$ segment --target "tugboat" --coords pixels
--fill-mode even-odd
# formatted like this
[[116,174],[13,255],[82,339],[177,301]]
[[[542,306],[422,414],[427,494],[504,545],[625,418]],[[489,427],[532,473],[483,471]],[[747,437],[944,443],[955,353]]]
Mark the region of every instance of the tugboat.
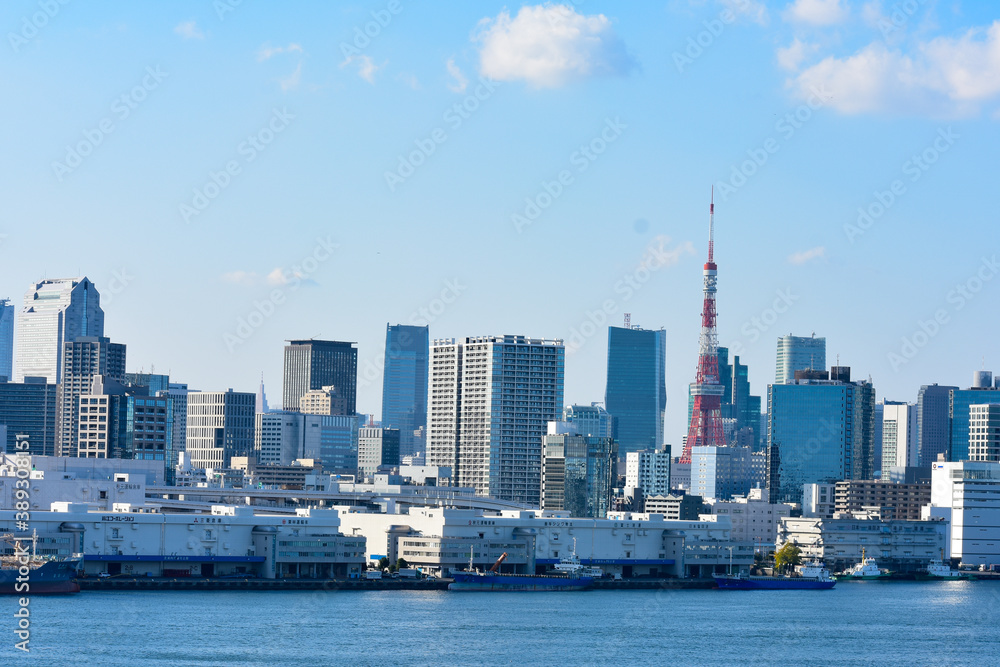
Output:
[[836,583],[822,563],[812,561],[800,567],[796,576],[786,575],[770,576],[746,575],[742,573],[717,577],[715,579],[719,589],[739,590],[828,590],[833,588]]
[[941,560],[933,560],[928,563],[925,572],[917,574],[917,580],[975,580],[978,578],[971,573],[959,571],[952,568]]
[[448,591],[578,591],[590,588],[595,577],[582,574],[581,570],[585,569],[573,553],[574,561],[565,558],[555,566],[559,574],[543,575],[521,574],[504,574],[499,572],[499,568],[509,555],[505,551],[488,571],[482,572],[475,569],[473,562],[474,548],[470,553],[469,570],[452,572],[453,582],[448,585]]
[[[38,555],[36,550],[37,542],[37,530],[29,537],[18,537],[11,533],[0,535],[0,541],[9,543],[14,546],[13,553],[4,555],[0,559],[0,595],[64,594],[80,592],[80,585],[73,580],[82,566],[82,554],[77,554],[64,558]],[[30,553],[23,543],[30,540],[32,546]]]
[[891,573],[887,570],[880,569],[874,558],[866,558],[864,548],[862,551],[862,561],[851,568],[835,576],[837,581],[859,581],[880,580],[889,578]]
[[604,576],[604,572],[600,567],[586,566],[582,565],[581,561],[576,553],[576,539],[574,537],[572,550],[569,555],[562,558],[553,568],[556,571],[567,576],[571,576],[596,578],[600,578]]

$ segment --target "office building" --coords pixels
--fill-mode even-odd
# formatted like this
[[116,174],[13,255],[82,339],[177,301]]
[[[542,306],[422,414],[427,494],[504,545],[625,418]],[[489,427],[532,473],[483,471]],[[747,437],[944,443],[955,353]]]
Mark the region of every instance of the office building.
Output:
[[357,350],[355,343],[347,342],[313,340],[290,340],[284,350],[283,401],[283,409],[289,411],[298,411],[301,397],[309,391],[327,386],[335,386],[346,403],[346,414],[354,414],[356,410],[357,364]]
[[735,542],[753,542],[756,551],[766,553],[773,550],[781,519],[791,516],[792,505],[780,503],[774,504],[767,501],[763,489],[751,489],[746,496],[736,496],[729,500],[722,500],[714,498],[706,498],[703,503],[710,513],[717,516],[728,516],[731,521],[731,539]]
[[626,453],[626,465],[625,484],[627,488],[641,489],[644,496],[668,496],[671,488],[670,480],[671,476],[671,453],[669,447],[662,450],[643,450]]
[[361,427],[358,433],[358,470],[363,475],[373,475],[383,467],[398,467],[400,463],[400,430],[378,427]]
[[187,384],[170,382],[166,391],[155,392],[157,396],[169,396],[172,400],[172,404],[174,419],[174,426],[172,436],[172,443],[167,457],[165,472],[168,484],[174,484],[175,480],[174,476],[180,455],[186,450],[187,398],[189,390]]
[[903,402],[885,401],[883,409],[882,430],[882,444],[881,469],[884,479],[888,477],[889,469],[893,467],[917,467],[919,459],[917,406]]
[[286,466],[302,456],[303,441],[304,415],[296,412],[278,411],[265,413],[255,412],[254,456],[257,464],[271,466]]
[[17,365],[15,371],[15,380],[20,383],[25,376],[45,377],[49,383],[62,383],[64,344],[80,337],[102,337],[104,333],[104,313],[100,306],[100,294],[86,276],[81,278],[44,280],[32,285],[25,294],[24,301],[17,323]]
[[954,389],[949,392],[949,449],[948,460],[955,462],[969,460],[970,407],[974,404],[1000,403],[1000,388],[986,386],[963,389]]
[[432,343],[429,397],[427,465],[452,468],[456,485],[475,488],[476,493],[539,507],[540,497],[543,437],[548,421],[557,421],[562,411],[565,353],[562,341],[507,335],[438,340]]
[[387,324],[383,376],[382,403],[382,427],[400,430],[400,456],[409,456],[424,452],[423,434],[426,428],[429,354],[429,330],[427,326],[391,325]]
[[354,475],[358,469],[359,435],[361,420],[359,415],[304,415],[303,438],[303,447],[299,458],[308,458],[322,461],[323,469],[332,473]]
[[802,516],[813,518],[832,518],[836,508],[836,485],[832,483],[808,483],[803,485]]
[[55,384],[47,383],[45,377],[26,377],[22,383],[8,382],[0,379],[0,424],[7,426],[6,443],[6,451],[10,453],[15,452],[15,441],[17,435],[27,435],[29,439],[29,453],[35,455],[54,456],[56,452],[57,388]]
[[186,453],[193,468],[207,469],[229,468],[232,456],[249,456],[253,453],[255,434],[255,394],[247,392],[237,392],[229,389],[225,392],[189,392],[187,398],[187,422]]
[[615,418],[595,401],[589,405],[576,405],[566,406],[563,411],[563,421],[574,425],[577,434],[597,437],[614,439],[615,427]]
[[13,354],[14,328],[14,306],[10,299],[0,299],[0,377],[4,377],[9,381],[14,380]]
[[609,327],[605,408],[615,419],[620,454],[647,449],[658,449],[664,442],[664,419],[666,404],[665,373],[665,330],[649,330],[638,328]]
[[802,370],[815,370],[822,371],[826,370],[826,339],[822,337],[817,338],[814,333],[811,337],[801,337],[791,335],[780,337],[777,342],[777,356],[775,384],[782,384],[793,381],[795,371]]
[[79,407],[79,396],[90,391],[91,384],[95,375],[105,376],[117,382],[124,382],[126,362],[126,348],[125,344],[111,343],[109,339],[102,337],[84,336],[63,343],[62,380],[57,389],[58,414],[57,425],[57,442],[58,456],[76,456],[79,431],[78,425]]
[[[837,380],[819,379],[798,379],[790,383],[770,385],[768,389],[768,484],[771,502],[803,502],[803,485],[809,483],[831,483],[846,479],[871,479],[874,471],[874,421],[875,391],[869,382],[849,382],[850,370],[846,367],[835,367]],[[813,374],[825,375],[814,370]]]
[[138,387],[147,387],[149,396],[153,396],[162,391],[168,391],[170,387],[170,380],[168,375],[139,372],[125,372],[122,377],[122,383],[126,385],[130,385]]
[[617,454],[617,446],[612,438],[578,434],[570,423],[562,422],[570,428],[558,428],[559,423],[553,422],[543,440],[543,452],[541,508],[545,510],[565,510],[573,517],[605,518],[611,507],[614,465]]
[[969,460],[983,462],[1000,462],[1000,402],[985,404],[974,404],[970,406]]
[[99,375],[93,377],[90,390],[79,397],[78,420],[77,456],[85,458],[109,458],[168,462],[174,428],[173,401],[170,397],[151,397],[146,386],[126,386],[108,377]]
[[949,407],[950,391],[960,389],[955,386],[944,386],[936,384],[920,386],[917,400],[917,430],[918,466],[927,467],[938,460],[939,455],[943,454],[947,457],[949,446]]
[[745,496],[751,490],[751,451],[749,447],[729,446],[724,447],[704,446],[692,447],[691,478],[690,492],[701,497],[727,500],[739,495]]
[[315,415],[347,415],[347,401],[334,386],[325,386],[319,389],[308,390],[299,400],[299,413]]
[[948,556],[957,559],[963,564],[974,566],[989,566],[1000,563],[1000,463],[980,461],[965,461],[961,462],[937,462],[932,464],[931,480],[931,504],[927,512],[928,518],[943,520],[950,528]]

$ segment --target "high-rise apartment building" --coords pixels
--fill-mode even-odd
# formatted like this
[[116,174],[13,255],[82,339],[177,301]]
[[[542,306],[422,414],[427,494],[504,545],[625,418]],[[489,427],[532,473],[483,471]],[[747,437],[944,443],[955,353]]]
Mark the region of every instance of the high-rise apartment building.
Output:
[[947,456],[949,445],[949,406],[950,392],[959,388],[955,386],[944,386],[936,384],[920,386],[917,399],[917,434],[918,466],[926,467],[938,460],[939,453]]
[[969,440],[969,461],[1000,462],[1000,403],[987,403],[970,405]]
[[14,325],[14,307],[10,299],[0,299],[0,376],[6,377],[8,381],[14,380],[13,357]]
[[633,451],[658,448],[664,443],[664,419],[666,404],[665,373],[665,330],[649,330],[637,328],[609,327],[605,408],[616,420],[616,436],[620,455]]
[[625,483],[626,487],[642,489],[644,496],[668,496],[670,491],[671,459],[671,453],[669,449],[663,450],[643,450],[626,453],[626,466]]
[[17,363],[15,371],[15,380],[20,383],[25,376],[45,377],[49,383],[61,383],[64,344],[79,337],[102,337],[104,333],[104,313],[100,306],[100,294],[86,276],[81,278],[44,280],[32,285],[25,294],[24,301],[17,323]]
[[8,382],[0,380],[0,423],[7,427],[6,452],[15,452],[15,439],[17,435],[29,435],[29,453],[33,455],[55,456],[56,450],[57,384],[47,383],[44,377],[26,377],[23,383]]
[[474,488],[477,494],[539,506],[542,458],[542,440],[548,421],[557,421],[563,407],[565,350],[561,340],[532,339],[522,336],[499,336],[467,337],[458,342],[453,339],[435,340],[431,346],[427,465],[451,467],[455,485]]
[[426,428],[429,351],[429,330],[427,326],[387,325],[383,377],[382,406],[382,427],[400,430],[400,456],[410,456],[424,451],[423,434]]
[[890,467],[914,467],[918,465],[919,459],[917,433],[918,429],[917,406],[903,402],[884,401],[882,424],[882,467],[883,479],[888,479]]
[[780,337],[777,342],[777,356],[775,385],[793,381],[795,370],[815,370],[822,371],[826,370],[826,339],[822,337],[817,338],[814,333],[811,337],[801,337],[791,335]]
[[875,395],[873,386],[867,382],[850,382],[848,367],[836,367],[838,380],[820,379],[799,379],[790,383],[769,385],[768,392],[768,483],[771,502],[802,502],[803,485],[809,483],[833,483],[846,479],[871,479],[875,461],[873,435],[874,431]]
[[90,392],[91,384],[95,375],[105,376],[117,382],[124,382],[126,362],[126,348],[124,344],[112,343],[105,337],[82,336],[63,344],[62,371],[62,380],[58,387],[58,413],[57,430],[58,456],[77,456],[79,404],[79,396]]
[[255,435],[255,393],[235,392],[230,389],[225,392],[190,392],[187,396],[187,425],[186,448],[187,456],[193,468],[229,468],[233,456],[247,457],[252,455]]
[[290,340],[284,350],[283,396],[283,409],[287,411],[298,411],[301,397],[309,391],[333,385],[346,401],[346,414],[354,414],[356,410],[357,366],[357,349],[354,343],[348,342],[309,340]]

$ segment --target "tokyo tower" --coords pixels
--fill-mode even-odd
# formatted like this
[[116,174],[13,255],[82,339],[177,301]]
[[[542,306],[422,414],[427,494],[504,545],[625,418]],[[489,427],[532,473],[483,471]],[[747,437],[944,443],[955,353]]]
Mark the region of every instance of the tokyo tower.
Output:
[[690,385],[690,393],[693,398],[693,406],[687,439],[679,463],[691,463],[692,447],[706,445],[725,446],[720,408],[725,389],[720,382],[718,364],[718,338],[716,328],[716,318],[717,266],[714,261],[714,187],[710,205],[710,230],[708,250],[708,259],[703,268],[704,286],[704,296],[699,343],[699,356],[695,382]]

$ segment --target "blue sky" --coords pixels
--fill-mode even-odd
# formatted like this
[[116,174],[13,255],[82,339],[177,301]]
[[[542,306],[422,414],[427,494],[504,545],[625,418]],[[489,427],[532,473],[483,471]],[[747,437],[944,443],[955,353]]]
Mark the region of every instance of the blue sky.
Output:
[[2,293],[20,301],[30,281],[87,274],[101,290],[111,339],[128,344],[129,369],[154,368],[198,389],[254,389],[262,372],[273,404],[279,402],[283,340],[311,336],[359,342],[359,410],[379,414],[385,323],[430,323],[432,338],[511,333],[568,340],[566,401],[603,400],[607,326],[630,311],[633,324],[667,329],[668,442],[679,445],[696,358],[709,191],[716,187],[720,343],[741,351],[757,394],[773,379],[775,338],[786,333],[826,335],[829,361],[852,366],[855,377],[872,376],[879,397],[913,401],[920,383],[969,384],[973,369],[997,367],[997,235],[993,210],[1000,111],[1000,25],[991,2],[802,0],[764,4],[749,0],[547,4],[365,2],[278,4],[232,0],[96,6],[53,2],[6,2],[0,10],[3,97],[0,175],[5,191],[0,248]]

